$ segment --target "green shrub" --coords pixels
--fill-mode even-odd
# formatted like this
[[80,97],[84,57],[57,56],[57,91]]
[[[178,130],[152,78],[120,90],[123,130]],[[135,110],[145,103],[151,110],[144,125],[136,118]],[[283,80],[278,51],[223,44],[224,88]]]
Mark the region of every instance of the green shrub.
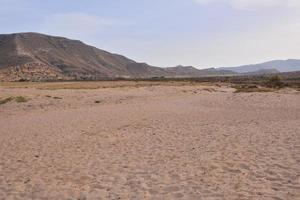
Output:
[[266,85],[267,87],[276,88],[282,88],[284,86],[284,82],[283,84],[281,77],[280,79],[280,76],[276,75],[271,77],[267,80]]

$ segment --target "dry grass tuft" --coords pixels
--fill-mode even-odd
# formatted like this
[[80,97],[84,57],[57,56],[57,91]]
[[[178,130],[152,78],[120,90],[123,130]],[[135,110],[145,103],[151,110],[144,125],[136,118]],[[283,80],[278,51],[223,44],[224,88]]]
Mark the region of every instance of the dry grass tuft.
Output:
[[26,102],[28,101],[25,97],[21,96],[16,96],[18,97],[8,97],[4,99],[0,99],[0,105],[5,104],[14,100],[15,102],[20,103]]
[[11,97],[7,97],[9,98],[1,99],[0,100],[0,105],[5,104],[13,100],[15,98]]
[[18,96],[14,98],[17,103],[20,103],[27,102],[27,99],[24,97],[22,96]]
[[213,88],[204,88],[201,90],[211,92],[216,92],[217,90]]
[[57,96],[53,97],[53,99],[64,99],[60,97],[55,97]]

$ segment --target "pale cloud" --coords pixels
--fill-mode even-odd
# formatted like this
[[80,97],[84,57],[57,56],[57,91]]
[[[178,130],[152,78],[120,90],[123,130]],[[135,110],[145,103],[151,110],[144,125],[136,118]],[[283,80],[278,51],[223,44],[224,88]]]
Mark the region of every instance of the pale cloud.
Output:
[[228,4],[234,8],[237,9],[251,9],[259,9],[266,8],[279,7],[296,8],[300,8],[300,1],[298,0],[194,0],[194,2],[204,5],[211,3],[219,3]]

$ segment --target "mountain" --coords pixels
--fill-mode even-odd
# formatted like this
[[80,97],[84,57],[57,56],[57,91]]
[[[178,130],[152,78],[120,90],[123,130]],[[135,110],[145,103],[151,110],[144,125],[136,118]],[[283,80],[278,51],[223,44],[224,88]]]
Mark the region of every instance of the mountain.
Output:
[[197,69],[191,66],[186,66],[178,65],[180,66],[166,68],[165,70],[170,73],[173,74],[174,77],[184,77],[199,76],[200,70]]
[[254,72],[262,70],[276,70],[280,72],[285,72],[300,71],[300,60],[294,59],[290,59],[286,60],[275,60],[263,63],[257,64],[247,65],[235,67],[217,68],[221,70],[225,69],[234,71],[238,73],[245,73]]
[[281,72],[295,71],[300,70],[300,60],[277,60],[255,65],[247,65],[238,67],[220,68],[211,68],[199,70],[191,66],[179,66],[166,68],[162,68],[151,66],[145,63],[139,63],[132,60],[121,55],[111,53],[85,44],[81,41],[35,33],[17,33],[15,34],[0,34],[0,81],[38,81],[61,80],[93,80],[123,78],[141,78],[164,77],[192,77],[215,76],[248,75],[267,74]]
[[193,77],[212,76],[217,76],[228,75],[232,75],[236,74],[235,72],[228,70],[218,70],[214,68],[202,69],[201,70],[191,66],[186,66],[178,65],[180,66],[166,68],[165,70],[170,73],[174,75],[172,76],[179,77]]
[[123,77],[130,78],[146,78],[156,76],[166,76],[171,75],[162,68],[154,67],[148,65],[144,63],[139,63],[120,55],[107,52],[85,44],[77,40],[71,40],[66,38],[50,36],[37,33],[19,33],[15,34],[4,34],[0,35],[0,80],[72,80],[77,79],[81,80],[88,79],[99,79]]
[[200,71],[203,77],[204,76],[225,76],[236,75],[237,73],[231,70],[223,69],[222,70],[214,68],[209,68],[205,69],[201,69]]

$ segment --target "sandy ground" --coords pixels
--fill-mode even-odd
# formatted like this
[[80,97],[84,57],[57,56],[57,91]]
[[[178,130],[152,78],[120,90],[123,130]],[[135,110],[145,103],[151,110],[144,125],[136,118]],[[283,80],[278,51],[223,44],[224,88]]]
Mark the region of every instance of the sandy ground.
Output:
[[260,200],[300,200],[300,94],[291,90],[269,93],[233,93],[234,89],[225,86],[175,85],[144,84],[140,86],[110,87],[87,89],[75,89],[41,88],[30,86],[23,88],[0,85],[0,98],[11,96],[23,96],[30,100],[24,103],[11,102],[0,105],[0,199],[89,199],[147,199],[160,200],[175,199],[208,200],[212,199],[239,200],[247,199]]

